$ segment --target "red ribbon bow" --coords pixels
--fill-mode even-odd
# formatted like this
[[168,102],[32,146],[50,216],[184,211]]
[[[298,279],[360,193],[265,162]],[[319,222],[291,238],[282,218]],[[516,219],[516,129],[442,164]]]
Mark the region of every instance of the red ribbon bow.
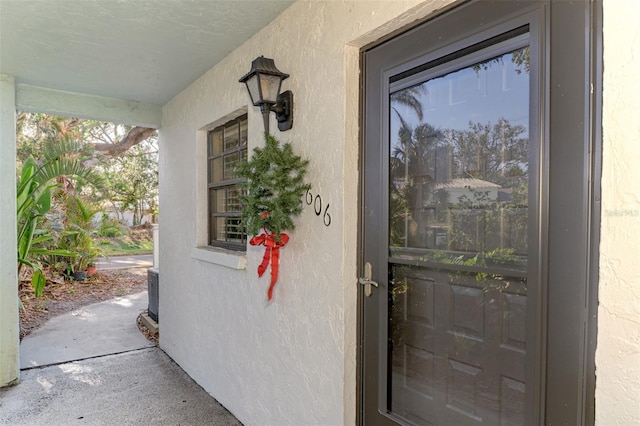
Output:
[[269,300],[271,300],[278,275],[279,263],[279,249],[285,245],[289,240],[289,236],[282,232],[278,241],[273,233],[269,233],[264,227],[264,233],[250,239],[250,244],[255,246],[260,245],[265,245],[265,253],[261,263],[258,267],[258,276],[262,277],[270,262],[271,265],[271,280],[267,295]]

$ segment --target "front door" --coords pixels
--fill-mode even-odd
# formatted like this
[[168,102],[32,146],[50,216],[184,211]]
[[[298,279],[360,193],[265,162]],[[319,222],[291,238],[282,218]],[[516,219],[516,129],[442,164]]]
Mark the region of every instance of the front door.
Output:
[[[564,102],[548,90],[552,82],[571,75],[571,63],[553,67],[548,49],[550,26],[576,12],[544,2],[493,2],[475,1],[452,10],[404,34],[365,52],[365,127],[364,138],[363,271],[371,269],[377,288],[363,288],[362,417],[364,424],[473,425],[514,425],[548,423],[571,424],[585,422],[589,408],[585,371],[587,361],[586,314],[590,194],[583,189],[591,171],[585,132],[590,122],[565,122],[572,114],[559,110],[552,118],[548,112]],[[583,89],[576,90],[580,109],[590,102]],[[557,357],[555,350],[576,358]],[[561,229],[563,238],[550,234]]]

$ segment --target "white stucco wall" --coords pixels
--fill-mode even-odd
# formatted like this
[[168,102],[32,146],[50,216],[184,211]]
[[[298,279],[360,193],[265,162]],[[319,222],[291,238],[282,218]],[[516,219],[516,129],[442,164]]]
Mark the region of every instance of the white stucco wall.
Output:
[[604,41],[602,210],[598,323],[598,337],[596,355],[596,419],[598,425],[623,425],[640,424],[640,120],[640,26],[640,2],[633,0],[609,0],[604,2],[603,37]]
[[[294,4],[266,28],[234,52],[164,107],[160,141],[160,191],[163,204],[173,206],[163,212],[161,224],[160,282],[161,347],[201,385],[246,424],[276,425],[295,424],[354,424],[356,403],[356,278],[358,147],[358,57],[359,47],[427,14],[450,1],[428,1],[414,8],[419,1],[304,1]],[[278,68],[292,76],[283,83],[283,90],[291,89],[295,96],[294,129],[274,136],[293,143],[295,151],[310,160],[308,177],[314,195],[321,195],[323,208],[329,203],[330,227],[307,205],[287,246],[281,252],[281,267],[273,302],[266,303],[267,276],[260,280],[255,273],[264,249],[249,247],[246,270],[223,267],[191,257],[194,246],[206,242],[205,128],[249,104],[249,95],[237,79],[248,71],[252,60],[261,54],[274,59]],[[262,121],[259,110],[249,106],[249,149],[262,144]],[[242,267],[245,259],[224,259],[225,264]],[[206,258],[208,253],[195,252],[195,257]],[[271,131],[277,128],[272,117]]]

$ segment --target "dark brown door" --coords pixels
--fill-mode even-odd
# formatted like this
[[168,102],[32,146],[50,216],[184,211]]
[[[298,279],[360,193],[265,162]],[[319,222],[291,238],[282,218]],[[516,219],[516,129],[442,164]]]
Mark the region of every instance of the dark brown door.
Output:
[[[562,286],[558,298],[587,293],[587,286],[578,273],[570,284],[559,277],[589,268],[585,257],[567,255],[565,264],[555,263],[551,272],[547,259],[550,253],[561,253],[562,247],[549,237],[549,229],[557,223],[571,223],[577,212],[581,219],[573,223],[578,244],[586,238],[589,224],[582,211],[589,203],[587,195],[573,209],[557,206],[549,189],[554,175],[569,180],[588,175],[586,150],[579,153],[581,161],[551,162],[550,127],[545,114],[554,100],[547,97],[549,58],[545,44],[550,9],[548,2],[471,2],[365,53],[365,93],[363,263],[369,263],[379,287],[363,294],[362,419],[365,424],[504,425],[536,424],[550,419],[585,419],[584,375],[571,384],[577,395],[549,401],[550,386],[565,379],[547,376],[552,369],[585,370],[573,360],[561,360],[567,366],[548,366],[545,349],[564,334],[568,340],[557,348],[585,356],[584,324],[577,328],[566,325],[548,333],[546,327],[563,317],[560,312],[548,312],[547,294],[555,294],[555,286]],[[586,307],[575,316],[586,317]]]

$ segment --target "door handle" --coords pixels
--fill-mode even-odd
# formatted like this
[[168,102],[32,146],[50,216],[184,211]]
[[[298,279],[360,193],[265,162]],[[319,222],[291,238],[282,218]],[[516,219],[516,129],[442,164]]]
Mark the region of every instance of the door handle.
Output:
[[364,286],[364,292],[366,297],[370,297],[372,293],[372,286],[378,288],[379,284],[371,279],[372,277],[372,267],[370,263],[366,262],[364,266],[364,277],[360,277],[358,280],[359,284]]

